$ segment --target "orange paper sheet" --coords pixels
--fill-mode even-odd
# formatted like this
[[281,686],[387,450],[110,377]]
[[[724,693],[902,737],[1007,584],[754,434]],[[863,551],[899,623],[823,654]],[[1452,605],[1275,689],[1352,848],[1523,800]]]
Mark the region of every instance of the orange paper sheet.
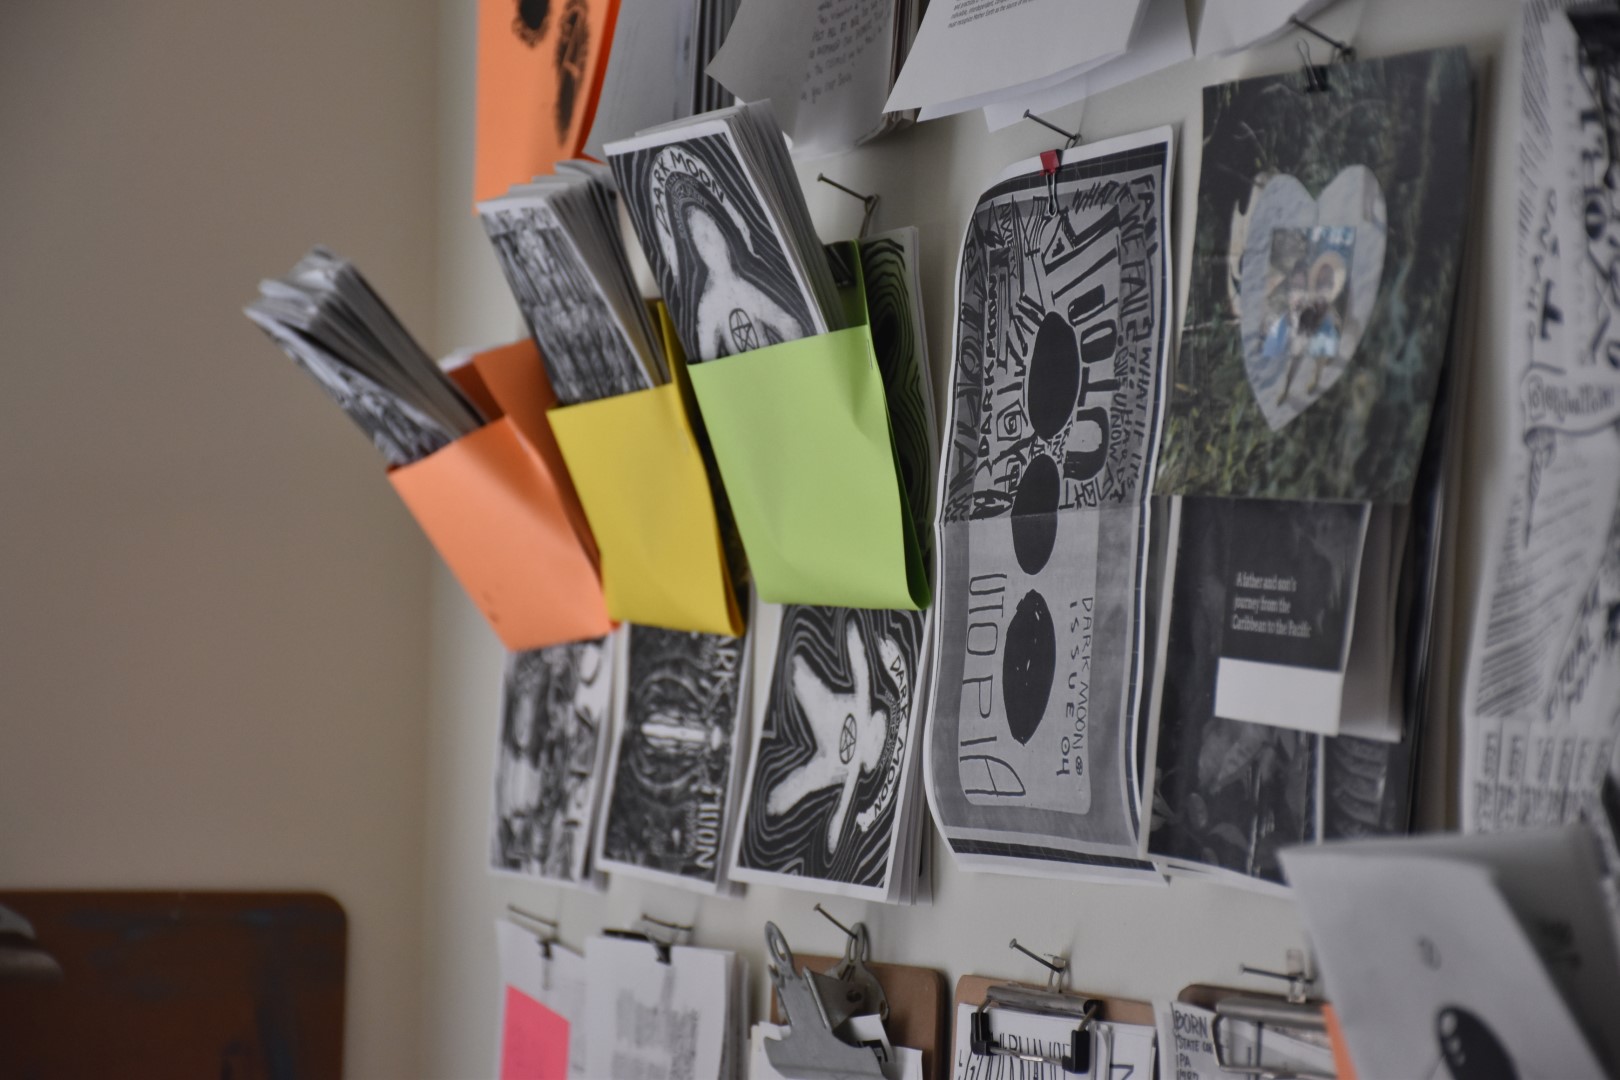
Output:
[[504,194],[510,186],[549,172],[556,162],[579,156],[592,124],[618,11],[618,0],[478,0],[478,28],[475,202]]

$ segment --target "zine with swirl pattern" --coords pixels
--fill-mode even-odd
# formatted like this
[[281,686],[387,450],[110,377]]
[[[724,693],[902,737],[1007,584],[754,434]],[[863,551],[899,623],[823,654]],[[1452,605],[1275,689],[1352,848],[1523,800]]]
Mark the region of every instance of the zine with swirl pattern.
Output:
[[858,247],[874,350],[885,388],[904,492],[913,517],[924,560],[931,560],[933,501],[937,441],[932,384],[928,366],[917,258],[918,234],[916,227],[905,227],[861,240]]
[[597,851],[599,863],[609,870],[707,889],[721,888],[740,772],[739,749],[746,744],[749,639],[631,625],[621,635],[615,714],[617,734],[608,773],[609,783]]
[[914,777],[919,719],[920,666],[924,660],[927,619],[923,612],[759,605],[754,622],[757,664],[754,744],[732,870],[732,877],[879,900],[909,897],[909,882],[898,879],[914,844]]

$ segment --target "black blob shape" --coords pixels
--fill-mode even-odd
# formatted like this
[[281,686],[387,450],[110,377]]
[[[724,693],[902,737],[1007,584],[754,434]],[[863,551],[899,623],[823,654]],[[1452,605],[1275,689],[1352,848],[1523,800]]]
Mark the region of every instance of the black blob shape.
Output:
[[1064,429],[1077,401],[1080,383],[1080,356],[1073,330],[1058,312],[1049,312],[1040,323],[1031,352],[1026,387],[1026,409],[1034,430],[1043,438],[1051,439]]
[[1028,464],[1019,478],[1011,509],[1011,527],[1014,550],[1019,566],[1029,575],[1037,574],[1046,564],[1054,547],[1061,479],[1057,464],[1047,455],[1036,455]]
[[537,39],[544,34],[550,10],[550,0],[517,0],[517,19],[520,25]]
[[1027,744],[1039,727],[1044,716],[1055,671],[1056,649],[1054,625],[1046,602],[1039,592],[1031,590],[1020,600],[1007,628],[1003,660],[1003,694],[1009,732],[1020,744]]
[[1457,1006],[1446,1006],[1439,1011],[1436,1018],[1436,1032],[1441,1053],[1453,1080],[1518,1080],[1519,1075],[1505,1047],[1487,1024],[1470,1011]]

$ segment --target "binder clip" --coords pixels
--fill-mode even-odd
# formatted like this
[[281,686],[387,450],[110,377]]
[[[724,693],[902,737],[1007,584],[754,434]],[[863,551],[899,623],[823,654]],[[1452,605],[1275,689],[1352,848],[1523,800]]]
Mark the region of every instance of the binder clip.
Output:
[[643,913],[637,921],[635,930],[604,930],[604,936],[630,940],[643,940],[655,949],[658,962],[667,965],[671,963],[672,948],[676,945],[683,945],[689,942],[694,929],[692,925],[674,923],[652,917]]
[[[1298,41],[1296,47],[1302,59],[1302,72],[1305,78],[1305,93],[1328,91],[1327,66],[1314,64],[1308,43],[1302,39]],[[1331,46],[1334,50],[1333,62],[1349,62],[1354,60],[1355,56],[1353,47],[1328,35],[1301,19],[1291,16],[1288,21],[1295,27]]]
[[[771,921],[765,927],[771,981],[787,1020],[788,1033],[779,1039],[765,1039],[764,1046],[770,1065],[787,1080],[882,1080],[887,1057],[882,1043],[849,1042],[838,1033],[851,1018],[875,1012],[869,990],[860,982],[798,969],[793,953],[780,929]],[[864,971],[864,959],[852,961],[854,967]],[[864,924],[859,924],[861,940],[865,941]]]
[[863,216],[857,239],[862,240],[866,239],[879,197],[877,194],[862,194],[818,172],[817,181],[828,185],[860,201],[863,206]]
[[[1211,1035],[1218,1067],[1230,1073],[1268,1080],[1332,1080],[1334,1073],[1292,1066],[1285,1067],[1269,1066],[1264,1063],[1264,1036],[1267,1031],[1284,1031],[1316,1041],[1327,1039],[1327,1026],[1321,1002],[1312,1000],[1309,992],[1315,980],[1302,950],[1288,950],[1288,969],[1280,972],[1241,964],[1243,974],[1286,981],[1285,997],[1238,994],[1219,998],[1214,1002]],[[1240,1063],[1233,1052],[1228,1030],[1233,1023],[1250,1025],[1253,1032],[1253,1064]]]
[[538,945],[542,958],[549,962],[552,958],[552,945],[559,942],[560,922],[556,920],[540,916],[514,904],[508,903],[507,908],[508,913],[524,921],[535,924],[544,930],[538,937]]
[[[974,1056],[1001,1057],[1043,1066],[1055,1066],[1067,1075],[1083,1075],[1091,1071],[1096,1030],[1093,1025],[1101,1010],[1101,1002],[1096,999],[1065,994],[1061,989],[1068,970],[1067,958],[1059,956],[1044,957],[1026,948],[1013,939],[1008,946],[1047,968],[1047,986],[1045,990],[1013,984],[993,985],[985,990],[984,998],[970,1019],[969,1049]],[[1067,1049],[1061,1053],[1044,1053],[1019,1050],[1004,1045],[994,1036],[989,1014],[992,1007],[1048,1016],[1072,1018],[1075,1022]]]
[[1027,107],[1022,117],[1065,137],[1065,141],[1060,149],[1044,151],[1039,155],[1043,174],[1046,178],[1048,199],[1046,213],[1048,218],[1056,214],[1057,210],[1056,185],[1056,174],[1061,164],[1063,152],[1079,144],[1081,137],[1081,132],[1071,133],[1034,114]]

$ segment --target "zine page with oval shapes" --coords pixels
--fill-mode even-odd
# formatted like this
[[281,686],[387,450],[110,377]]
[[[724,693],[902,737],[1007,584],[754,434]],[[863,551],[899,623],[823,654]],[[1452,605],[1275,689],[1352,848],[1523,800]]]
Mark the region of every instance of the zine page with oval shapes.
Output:
[[1156,492],[1163,495],[1409,502],[1448,348],[1469,207],[1473,111],[1472,80],[1465,49],[1453,48],[1327,67],[1325,90],[1310,91],[1299,71],[1207,87],[1193,265],[1186,313],[1172,373]]
[[1137,857],[1139,798],[1136,746],[1147,572],[1150,475],[1160,418],[1169,288],[1167,191],[1172,163],[1172,132],[1166,128],[1068,150],[1050,181],[1037,160],[1014,166],[981,197],[970,218],[961,254],[947,445],[937,501],[937,653],[925,774],[935,820],[961,863],[1064,876],[1152,873]]

